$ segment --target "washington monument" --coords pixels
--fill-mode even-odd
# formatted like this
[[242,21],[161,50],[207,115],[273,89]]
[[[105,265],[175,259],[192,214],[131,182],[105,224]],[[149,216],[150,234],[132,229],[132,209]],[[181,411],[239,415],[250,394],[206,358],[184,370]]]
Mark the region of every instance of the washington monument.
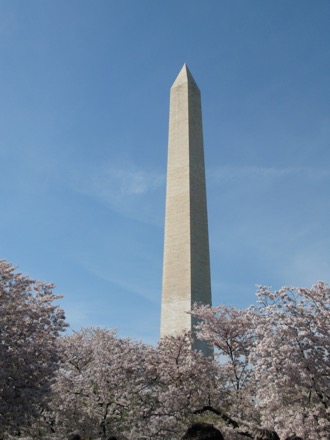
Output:
[[[201,97],[199,89],[188,68],[185,64],[171,87],[170,100],[168,154],[166,199],[165,228],[161,317],[161,338],[170,335],[175,335],[187,330],[192,332],[194,321],[189,313],[194,303],[205,304],[211,304],[211,287],[206,192],[201,104]],[[192,347],[210,352],[205,344],[196,341]]]

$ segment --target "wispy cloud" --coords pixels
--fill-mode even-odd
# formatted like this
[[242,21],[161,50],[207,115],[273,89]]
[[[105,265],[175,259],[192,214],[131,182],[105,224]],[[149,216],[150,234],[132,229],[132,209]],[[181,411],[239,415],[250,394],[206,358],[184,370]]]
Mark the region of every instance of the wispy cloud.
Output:
[[163,184],[164,177],[156,173],[134,168],[126,168],[128,169],[114,167],[110,165],[88,170],[82,175],[76,177],[82,177],[83,182],[79,179],[77,187],[83,193],[96,197],[105,202],[111,203],[123,197],[140,196],[157,189]]
[[[160,289],[159,284],[153,285],[151,280],[142,276],[134,271],[132,261],[128,258],[125,260],[126,272],[124,276],[120,276],[121,273],[120,266],[112,266],[110,262],[103,259],[98,260],[88,255],[82,255],[72,251],[72,255],[82,268],[95,278],[101,281],[106,281],[107,285],[113,286],[113,291],[115,292],[119,291],[124,292],[128,295],[136,295],[151,303],[157,303],[160,295]],[[148,258],[154,258],[151,254]],[[146,257],[141,256],[141,260]]]
[[121,166],[115,166],[112,164],[104,164],[102,165],[79,168],[72,178],[71,185],[75,191],[92,198],[118,212],[135,218],[142,221],[153,222],[152,215],[154,199],[152,195],[162,188],[164,188],[165,180],[165,175],[154,171],[139,168],[133,165]]
[[[232,285],[233,280],[228,278],[234,274],[235,283],[241,283],[246,292],[240,293],[236,298],[248,298],[253,301],[252,293],[254,284],[271,284],[275,289],[285,284],[308,286],[320,280],[329,280],[329,216],[328,192],[330,176],[330,170],[325,168],[305,167],[259,167],[242,166],[212,168],[209,173],[209,205],[210,219],[211,259],[222,262],[213,273],[213,279],[217,282]],[[219,291],[224,293],[224,287],[220,284]],[[249,283],[251,292],[245,288]],[[231,294],[235,303],[235,292]],[[220,301],[225,301],[222,295]]]
[[212,168],[207,172],[208,180],[211,186],[218,184],[219,182],[224,183],[232,183],[238,181],[245,180],[266,179],[270,180],[281,179],[285,177],[293,177],[316,180],[329,179],[330,177],[330,169],[323,169],[308,167],[287,167],[283,168],[277,167],[238,166],[221,166],[223,167]]

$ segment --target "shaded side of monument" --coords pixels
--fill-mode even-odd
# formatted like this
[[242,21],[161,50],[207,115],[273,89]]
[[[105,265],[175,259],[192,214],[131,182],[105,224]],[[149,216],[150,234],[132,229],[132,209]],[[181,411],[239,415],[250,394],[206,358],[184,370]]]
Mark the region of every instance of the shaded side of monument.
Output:
[[[188,312],[195,303],[211,305],[211,285],[206,191],[201,102],[200,91],[187,66],[184,65],[171,88],[170,104],[166,203],[162,295],[161,316],[161,338],[166,336],[179,334],[185,331],[193,331],[194,320]],[[202,350],[206,355],[210,355],[212,351],[207,343],[195,340],[192,348]]]

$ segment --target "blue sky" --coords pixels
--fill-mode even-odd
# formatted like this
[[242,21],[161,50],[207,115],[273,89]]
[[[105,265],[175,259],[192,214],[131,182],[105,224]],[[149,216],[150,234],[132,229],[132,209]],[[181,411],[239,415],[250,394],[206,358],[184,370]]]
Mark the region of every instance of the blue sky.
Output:
[[250,0],[169,0],[165,1],[139,0],[76,0],[36,1],[1,0],[0,5],[0,183],[1,198],[0,241],[1,256],[32,277],[55,283],[72,329],[93,325],[119,328],[121,335],[154,343],[159,337],[169,98],[169,88],[186,62],[202,92],[213,302],[244,307],[255,302],[255,284],[309,286],[319,280],[330,281],[330,204],[329,200],[330,180],[330,2],[326,0]]

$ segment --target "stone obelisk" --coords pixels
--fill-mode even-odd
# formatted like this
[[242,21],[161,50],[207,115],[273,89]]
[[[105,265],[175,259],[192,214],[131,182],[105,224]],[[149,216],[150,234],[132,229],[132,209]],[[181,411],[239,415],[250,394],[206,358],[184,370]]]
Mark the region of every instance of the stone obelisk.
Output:
[[[194,303],[205,304],[211,304],[211,290],[207,211],[202,120],[200,91],[187,66],[185,64],[171,87],[170,102],[167,180],[163,272],[162,300],[161,313],[161,337],[178,334],[186,330],[193,330],[194,322],[189,312]],[[193,348],[200,349],[209,354],[211,349],[205,344],[195,341]]]

